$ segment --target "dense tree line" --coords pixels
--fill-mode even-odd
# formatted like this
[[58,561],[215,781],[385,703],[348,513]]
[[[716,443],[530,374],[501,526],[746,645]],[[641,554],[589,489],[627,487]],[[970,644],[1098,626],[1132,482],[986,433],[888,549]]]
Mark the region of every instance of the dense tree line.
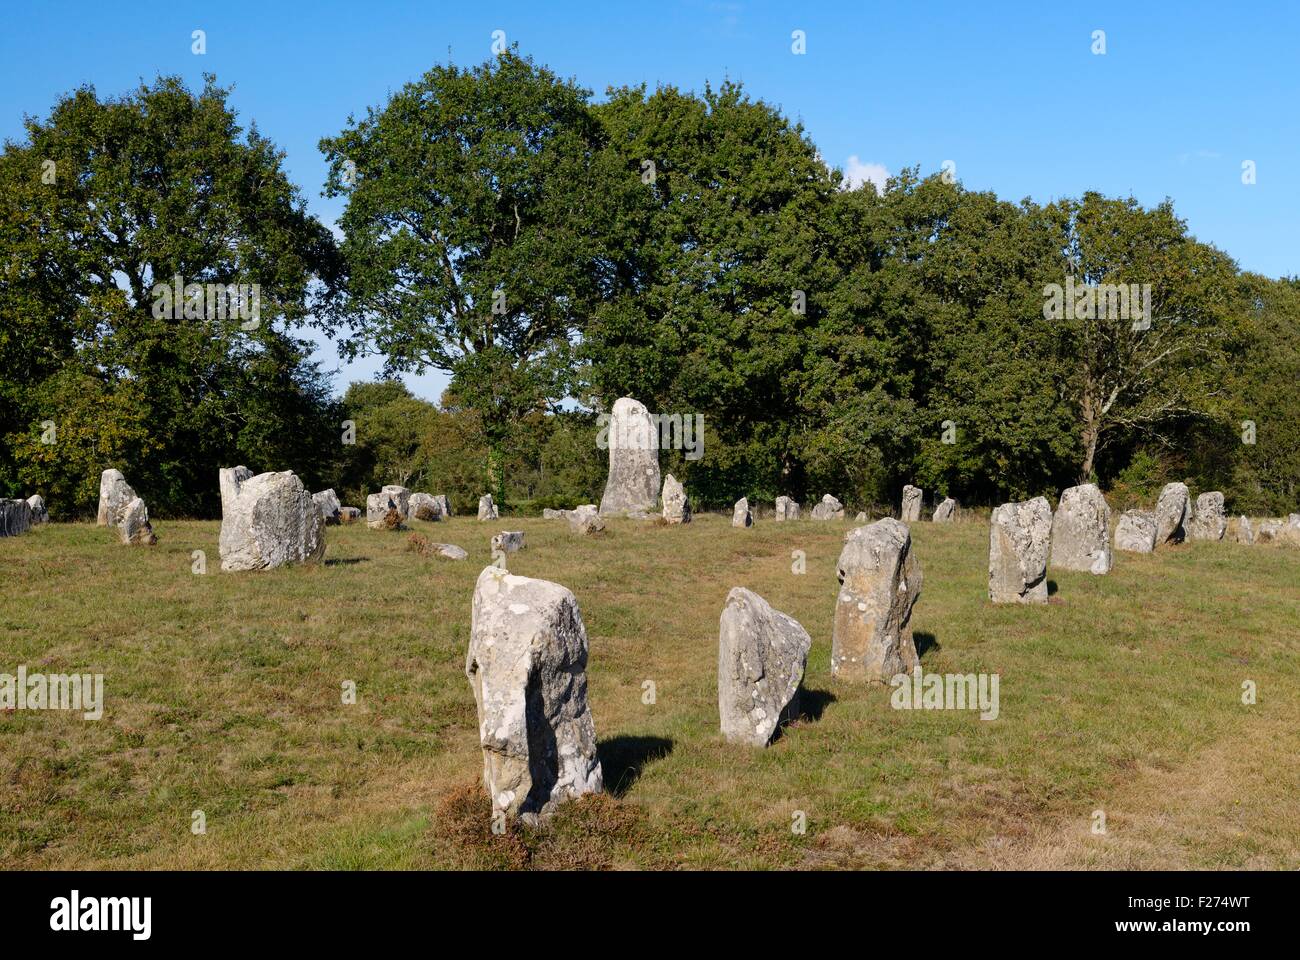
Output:
[[[42,492],[63,516],[92,506],[100,469],[117,465],[160,513],[214,514],[216,467],[241,462],[257,469],[296,469],[313,489],[332,484],[353,502],[386,481],[448,493],[463,506],[490,488],[508,503],[569,504],[597,499],[604,472],[594,416],[626,393],[665,413],[704,414],[704,457],[665,450],[662,459],[704,505],[834,492],[852,506],[893,503],[906,481],[971,504],[1027,497],[1093,478],[1123,501],[1143,499],[1169,478],[1227,492],[1230,510],[1275,513],[1295,508],[1300,477],[1300,283],[1243,273],[1228,255],[1192,237],[1168,201],[1153,208],[1092,193],[1047,204],[1012,202],[906,169],[887,184],[849,189],[800,127],[732,82],[694,94],[670,87],[610,89],[602,99],[511,51],[475,68],[437,67],[320,143],[331,169],[325,191],[347,199],[338,241],[306,211],[271,141],[240,126],[213,79],[195,94],[168,77],[113,100],[83,88],[65,97],[0,159],[0,494]],[[301,326],[325,329],[345,356],[381,355],[388,380],[351,386],[340,401],[310,357]],[[447,373],[451,385],[437,405],[412,396],[393,377],[428,368]],[[257,284],[260,314],[212,313],[210,289]]]

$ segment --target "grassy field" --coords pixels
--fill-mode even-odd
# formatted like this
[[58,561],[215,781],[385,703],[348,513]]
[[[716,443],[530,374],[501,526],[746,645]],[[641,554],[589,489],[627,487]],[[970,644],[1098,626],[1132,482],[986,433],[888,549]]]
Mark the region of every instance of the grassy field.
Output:
[[[0,542],[0,670],[104,673],[107,707],[98,723],[55,711],[0,712],[0,860],[6,868],[931,868],[935,867],[1300,868],[1300,549],[1200,542],[1146,556],[1120,554],[1109,577],[1052,571],[1053,602],[1033,608],[992,607],[986,600],[987,524],[912,525],[925,584],[913,618],[925,671],[1000,674],[1000,717],[982,722],[974,712],[891,710],[888,690],[835,683],[828,674],[836,560],[848,522],[772,524],[734,530],[725,517],[703,516],[684,528],[616,520],[602,539],[579,540],[559,521],[413,523],[426,536],[466,547],[471,559],[461,563],[409,553],[404,534],[330,527],[325,565],[240,574],[220,573],[216,522],[157,522],[158,546],[127,549],[103,528],[57,524]],[[570,804],[548,829],[493,836],[482,786],[473,697],[463,672],[473,583],[488,559],[491,532],[523,528],[529,547],[510,559],[511,572],[558,581],[576,593],[588,631],[590,696],[609,793]],[[807,714],[766,751],[728,746],[718,732],[716,686],[718,619],[729,588],[745,585],[801,621],[815,639],[805,681]],[[191,551],[206,550],[208,574],[192,574]],[[807,552],[806,575],[792,574],[793,549]],[[1240,702],[1245,680],[1257,684],[1258,703]],[[342,703],[343,682],[356,682],[357,704]],[[191,832],[193,811],[204,811],[207,834]],[[1095,810],[1105,811],[1107,833],[1092,834]],[[797,810],[806,816],[806,834],[791,830]],[[643,703],[644,682],[654,681],[655,703]]]

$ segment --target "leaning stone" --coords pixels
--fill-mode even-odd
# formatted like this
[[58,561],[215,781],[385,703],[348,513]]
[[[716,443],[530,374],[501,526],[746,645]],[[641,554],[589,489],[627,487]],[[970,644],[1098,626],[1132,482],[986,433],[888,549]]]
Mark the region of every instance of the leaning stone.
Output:
[[813,520],[825,521],[844,518],[844,509],[839,500],[829,494],[825,494],[820,502],[813,507],[811,514]]
[[1150,553],[1155,549],[1157,530],[1157,524],[1154,511],[1130,510],[1122,514],[1117,524],[1114,537],[1115,548],[1125,552]]
[[1097,485],[1089,483],[1066,489],[1062,494],[1051,524],[1051,565],[1062,569],[1103,575],[1111,571],[1112,555],[1110,536],[1110,508]]
[[38,495],[34,495],[25,500],[30,510],[30,520],[32,525],[35,525],[48,523],[48,511],[43,498]]
[[312,497],[327,524],[338,524],[342,508],[337,496],[332,488],[312,494]]
[[1200,494],[1196,499],[1193,517],[1189,525],[1189,533],[1192,539],[1216,541],[1224,539],[1227,525],[1224,496],[1222,492],[1213,491]]
[[938,523],[945,522],[952,522],[955,517],[955,511],[958,503],[952,498],[945,498],[935,509],[932,515],[932,522]]
[[1052,514],[1049,502],[1041,496],[1028,501],[1003,504],[994,510],[991,519],[989,565],[989,597],[995,603],[1046,603],[1048,598],[1046,572],[1052,524]]
[[753,518],[747,498],[742,498],[735,503],[733,508],[732,527],[749,527],[753,525]]
[[1186,537],[1186,525],[1191,518],[1188,488],[1182,482],[1168,483],[1162,490],[1157,502],[1155,510],[1157,525],[1157,547],[1167,544],[1182,543]]
[[662,494],[662,515],[665,521],[671,524],[690,523],[692,515],[690,501],[682,484],[674,478],[672,474],[668,474],[664,480]]
[[587,700],[588,639],[576,599],[568,589],[551,582],[512,575],[492,565],[480,574],[473,597],[471,635],[465,670],[476,700],[484,780],[494,813],[533,824],[550,816],[561,802],[604,789],[594,726]]
[[102,472],[96,525],[116,528],[120,525],[127,507],[136,496],[135,492],[126,481],[121,472],[115,469],[109,469]]
[[609,474],[599,509],[602,516],[653,511],[659,506],[660,472],[658,457],[658,435],[646,407],[628,396],[614,402],[608,430]]
[[0,537],[20,535],[30,529],[32,517],[31,508],[27,502],[19,499],[7,499],[0,499]]
[[478,513],[478,518],[479,522],[494,520],[498,519],[498,510],[490,494],[485,494],[479,498]]
[[124,511],[123,518],[118,528],[122,544],[137,545],[153,545],[157,543],[157,538],[153,531],[149,520],[146,506],[144,500],[136,496]]
[[275,568],[290,563],[319,561],[325,553],[325,522],[311,495],[306,491],[300,479],[291,471],[264,473],[238,483],[233,499],[228,510],[223,510],[219,544],[223,570],[231,571]]
[[721,730],[727,741],[762,747],[770,742],[779,725],[798,716],[800,687],[812,641],[806,630],[793,618],[773,608],[760,595],[736,586],[729,592],[720,621],[718,673],[718,698]]
[[775,502],[774,520],[778,522],[791,521],[800,519],[800,505],[787,496],[779,496]]
[[923,490],[909,484],[904,486],[903,491],[901,510],[901,520],[905,523],[920,521],[923,498]]
[[427,522],[441,521],[443,515],[439,499],[427,493],[414,492],[410,494],[409,507],[409,517],[415,519]]
[[911,551],[910,533],[906,525],[890,517],[867,526],[854,528],[844,537],[844,545],[836,566],[840,586],[834,617],[832,645],[832,675],[840,678],[886,684],[896,674],[910,672],[919,662],[913,639],[910,617],[922,587],[922,567]]
[[498,553],[508,553],[515,552],[523,548],[525,544],[524,531],[502,531],[492,537],[491,542],[492,551],[494,556]]

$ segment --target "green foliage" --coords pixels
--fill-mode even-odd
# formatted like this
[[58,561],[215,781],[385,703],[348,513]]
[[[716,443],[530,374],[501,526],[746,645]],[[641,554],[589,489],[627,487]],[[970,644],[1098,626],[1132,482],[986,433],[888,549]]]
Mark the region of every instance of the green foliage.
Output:
[[[241,462],[260,469],[296,469],[310,485],[318,482],[330,463],[333,410],[324,376],[304,360],[308,348],[286,332],[308,314],[313,278],[334,276],[330,233],[305,213],[296,190],[281,171],[281,154],[253,128],[243,131],[226,105],[226,93],[210,76],[201,92],[191,94],[177,78],[162,78],[119,99],[100,99],[89,86],[59,99],[47,119],[28,118],[26,142],[6,144],[0,163],[0,314],[0,429],[8,452],[0,461],[0,486],[49,489],[55,510],[65,513],[92,509],[99,471],[117,465],[156,512],[211,514],[217,507],[217,468]],[[201,287],[196,311],[161,297],[178,276],[184,285],[240,285],[261,291],[258,319],[207,309]],[[32,424],[47,419],[59,425],[59,441],[51,447],[32,445]]]

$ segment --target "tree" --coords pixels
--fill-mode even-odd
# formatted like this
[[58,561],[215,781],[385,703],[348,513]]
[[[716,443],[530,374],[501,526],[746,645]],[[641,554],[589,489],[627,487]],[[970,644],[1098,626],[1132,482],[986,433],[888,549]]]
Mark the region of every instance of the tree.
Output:
[[608,286],[610,265],[604,240],[617,218],[612,211],[621,188],[602,151],[602,132],[587,108],[588,92],[509,50],[493,61],[470,69],[437,66],[337,135],[320,141],[331,168],[326,193],[348,197],[341,220],[346,279],[326,318],[331,330],[351,329],[339,345],[344,354],[382,353],[388,374],[432,368],[448,372],[459,403],[477,412],[491,457],[489,481],[503,498],[502,456],[516,423],[567,396],[572,388],[573,338]]
[[[278,470],[291,465],[313,483],[334,431],[328,385],[317,368],[306,361],[307,346],[286,332],[307,316],[314,277],[332,278],[332,237],[305,210],[281,168],[282,155],[254,127],[245,134],[226,104],[227,92],[210,77],[197,95],[175,78],[162,78],[119,99],[101,99],[87,86],[59,99],[47,119],[27,118],[25,143],[6,143],[0,162],[0,306],[5,322],[0,344],[0,429],[13,449],[7,485],[42,486],[60,509],[93,504],[91,477],[107,466],[121,467],[154,510],[205,513],[216,509],[218,467],[242,461]],[[52,449],[32,442],[44,418],[64,427]],[[104,398],[102,415],[83,401],[90,396]]]
[[[1049,206],[1062,253],[1061,296],[1045,310],[1064,330],[1075,369],[1068,390],[1078,414],[1081,437],[1079,476],[1082,482],[1093,477],[1097,455],[1113,440],[1140,435],[1166,442],[1165,429],[1189,418],[1221,418],[1227,406],[1226,377],[1230,357],[1239,344],[1240,333],[1233,308],[1237,295],[1236,266],[1226,255],[1187,236],[1185,223],[1176,217],[1168,200],[1152,210],[1142,209],[1135,200],[1110,200],[1090,191],[1079,201],[1061,201]],[[1139,298],[1151,306],[1136,307]]]

